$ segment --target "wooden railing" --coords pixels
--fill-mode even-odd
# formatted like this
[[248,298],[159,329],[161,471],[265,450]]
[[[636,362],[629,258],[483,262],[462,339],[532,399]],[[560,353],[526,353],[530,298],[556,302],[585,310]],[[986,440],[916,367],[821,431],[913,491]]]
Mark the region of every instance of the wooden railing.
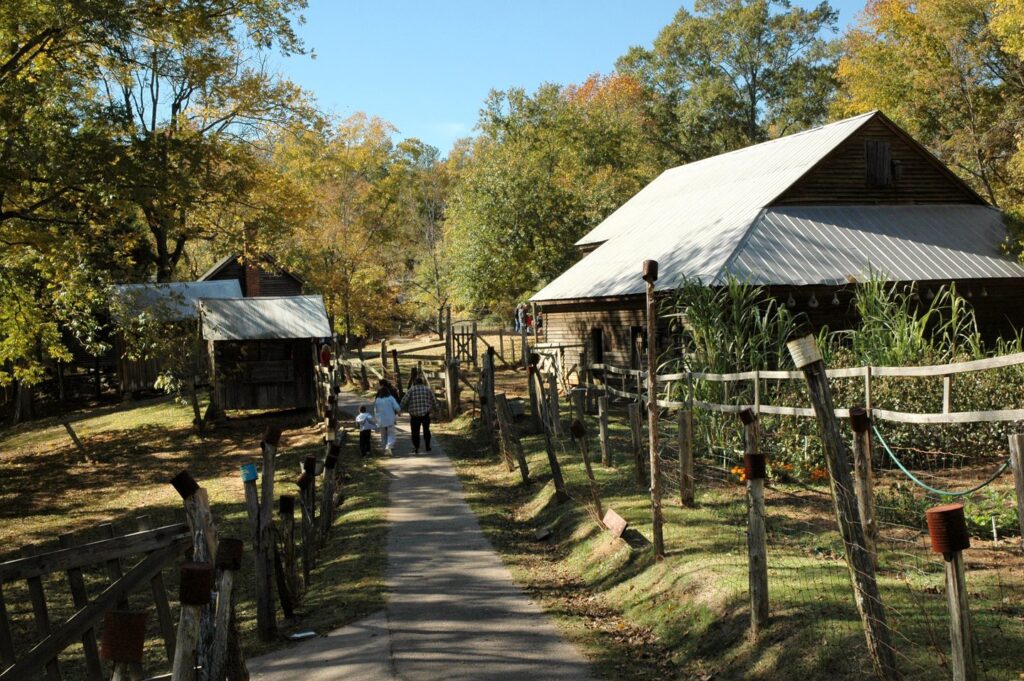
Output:
[[[97,681],[103,678],[95,632],[96,627],[106,612],[123,607],[129,595],[149,585],[152,592],[169,664],[174,660],[175,631],[168,599],[161,575],[162,570],[177,559],[192,542],[189,528],[183,524],[174,524],[115,537],[110,525],[105,526],[111,537],[75,546],[70,536],[61,537],[61,549],[0,563],[0,586],[24,580],[28,588],[38,642],[22,656],[17,655],[6,603],[0,588],[0,657],[3,669],[0,681],[28,679],[45,671],[48,681],[60,681],[62,674],[57,658],[62,651],[77,641],[81,641],[86,661],[87,678]],[[52,628],[43,581],[46,576],[61,572],[65,573],[76,612],[56,628]],[[105,566],[111,582],[98,597],[89,601],[82,569],[97,565]],[[121,560],[136,555],[145,556],[133,567],[122,575]],[[139,518],[139,527],[146,528],[146,518]]]
[[[879,367],[871,366],[829,369],[827,373],[828,378],[860,379],[863,383],[864,404],[876,419],[893,422],[920,424],[941,424],[1024,421],[1024,409],[1008,409],[953,411],[952,386],[955,375],[1024,365],[1024,352],[1010,355],[941,365],[906,367]],[[656,375],[656,382],[670,384],[665,391],[671,393],[671,383],[683,382],[687,385],[685,401],[658,399],[658,405],[670,408],[699,408],[713,411],[737,413],[748,407],[760,414],[813,417],[815,412],[809,407],[790,407],[762,403],[762,380],[804,380],[800,371],[772,370],[756,370],[732,373],[686,372]],[[882,377],[941,377],[943,381],[943,408],[942,412],[918,413],[877,408],[872,405],[872,380]],[[602,384],[590,385],[611,395],[631,400],[642,399],[647,388],[646,371],[598,363],[588,365],[590,373],[603,372],[605,379]],[[699,381],[726,384],[753,382],[753,404],[714,403],[694,399],[693,383]],[[849,409],[836,409],[836,416],[848,419]],[[617,388],[612,381],[620,383]]]

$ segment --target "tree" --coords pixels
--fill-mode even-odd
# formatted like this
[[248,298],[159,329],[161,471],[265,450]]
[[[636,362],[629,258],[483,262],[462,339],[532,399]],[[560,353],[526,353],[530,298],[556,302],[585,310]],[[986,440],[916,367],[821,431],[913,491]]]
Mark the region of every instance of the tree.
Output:
[[844,55],[837,70],[842,90],[834,110],[837,116],[879,108],[932,150],[991,203],[1019,215],[1024,207],[1024,57],[1019,29],[1024,23],[1024,7],[1016,0],[881,0],[868,5],[860,25],[846,33]]
[[603,78],[595,76],[578,86],[544,85],[531,96],[520,89],[492,92],[480,117],[480,134],[472,143],[449,202],[445,234],[452,268],[452,282],[463,305],[478,309],[502,308],[510,312],[515,303],[561,272],[578,257],[571,245],[636,192],[661,170],[658,150],[651,136],[651,122],[642,105],[643,92],[633,77],[618,75]]
[[634,47],[618,61],[617,69],[643,83],[648,96],[647,105],[659,128],[661,144],[675,157],[673,165],[699,159],[783,135],[824,121],[834,90],[832,48],[824,36],[835,31],[838,14],[826,1],[810,9],[792,6],[788,0],[696,0],[693,13],[681,8],[672,22],[662,29],[651,48]]

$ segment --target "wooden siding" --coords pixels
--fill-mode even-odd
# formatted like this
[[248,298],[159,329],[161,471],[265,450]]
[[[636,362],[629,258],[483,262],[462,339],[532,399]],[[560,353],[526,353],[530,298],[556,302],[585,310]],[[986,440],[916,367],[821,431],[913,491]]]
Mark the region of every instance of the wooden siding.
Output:
[[213,343],[213,388],[218,404],[225,409],[263,409],[308,408],[314,406],[314,394],[313,341],[306,339],[295,340],[221,341]]
[[[585,301],[543,305],[546,342],[572,346],[587,343],[592,329],[601,327],[605,341],[604,361],[621,366],[630,365],[630,328],[645,325],[642,297],[611,302]],[[957,292],[966,298],[974,310],[980,331],[989,343],[999,337],[1012,338],[1017,330],[1024,330],[1024,279],[985,279],[956,282]],[[768,294],[776,299],[780,305],[786,305],[791,295],[795,304],[789,309],[815,332],[826,326],[832,331],[854,329],[858,320],[854,307],[852,286],[818,286],[784,287],[768,287]],[[917,283],[922,305],[926,305],[928,289],[936,292],[950,281],[926,281]],[[659,353],[670,344],[669,320],[663,318],[659,323]],[[581,347],[566,348],[566,361],[569,366],[579,361]],[[816,308],[810,305],[812,294],[817,302]],[[833,296],[838,299],[839,305],[833,305]]]
[[[302,294],[302,283],[297,278],[286,272],[277,272],[269,271],[263,267],[259,267],[260,276],[258,296],[297,296]],[[238,281],[244,296],[250,297],[246,283],[245,268],[239,263],[237,259],[233,259],[222,267],[207,279],[212,280],[229,280],[233,279]]]
[[[826,157],[778,198],[773,205],[952,203],[978,204],[983,202],[960,182],[933,157],[912,140],[880,119],[876,118],[867,123]],[[898,180],[894,175],[889,185],[873,185],[868,180],[866,147],[884,141],[889,142],[892,161],[899,165]]]

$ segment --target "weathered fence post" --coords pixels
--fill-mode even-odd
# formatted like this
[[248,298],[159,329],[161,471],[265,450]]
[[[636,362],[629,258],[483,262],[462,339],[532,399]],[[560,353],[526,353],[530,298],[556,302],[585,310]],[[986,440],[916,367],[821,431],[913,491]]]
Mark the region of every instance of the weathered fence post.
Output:
[[1014,478],[1019,526],[1021,530],[1021,548],[1024,552],[1024,434],[1017,433],[1009,436],[1009,447],[1011,459],[1011,465]]
[[877,547],[878,539],[878,529],[875,517],[874,490],[872,464],[873,449],[870,419],[865,408],[857,408],[850,409],[850,422],[854,432],[853,447],[855,491],[867,549],[877,570],[878,564]]
[[548,383],[549,423],[551,431],[555,435],[562,435],[559,396],[558,380],[556,374],[553,373],[548,376]]
[[380,347],[381,376],[387,380],[388,377],[387,346],[388,346],[387,339],[381,339]]
[[810,335],[790,341],[787,345],[797,368],[804,373],[810,398],[821,433],[823,448],[829,472],[836,514],[854,589],[855,601],[864,625],[868,650],[877,676],[888,681],[899,678],[890,632],[878,588],[873,561],[867,549],[855,494],[849,457],[844,446],[824,365],[814,337]]
[[680,503],[684,506],[694,506],[694,482],[693,437],[693,429],[692,410],[678,410],[677,416],[678,428],[677,440],[679,461]]
[[637,484],[642,487],[645,481],[645,474],[643,462],[642,447],[642,429],[639,402],[631,402],[627,405],[629,420],[630,430]]
[[259,516],[259,542],[258,549],[265,563],[267,596],[269,608],[269,630],[273,636],[276,631],[276,624],[274,620],[274,597],[270,578],[274,573],[274,549],[275,545],[273,515],[275,495],[274,496],[275,459],[282,432],[280,428],[269,426],[265,432],[261,445],[263,459]]
[[579,386],[572,389],[571,396],[575,420],[579,420],[585,427],[586,421],[586,410],[587,388]]
[[405,392],[403,386],[398,356],[398,351],[392,348],[391,353],[396,388],[399,393],[399,400],[403,397]]
[[505,393],[496,393],[495,398],[495,403],[498,422],[504,436],[504,441],[510,448],[519,467],[523,483],[529,483],[529,471],[522,445],[514,429],[513,420]]
[[474,369],[479,369],[478,352],[478,326],[476,321],[473,321],[471,327],[471,359]]
[[658,401],[657,378],[657,329],[656,308],[654,287],[658,277],[658,262],[654,260],[644,260],[642,277],[646,284],[647,367],[647,393],[648,401],[650,488],[652,515],[652,528],[654,552],[657,559],[664,559],[664,547],[658,421],[660,415]]
[[950,616],[951,662],[954,681],[976,681],[976,674],[972,636],[962,551],[969,548],[970,544],[962,504],[957,503],[933,507],[925,511],[932,551],[943,555],[945,566],[945,578],[948,608]]
[[524,323],[521,332],[521,348],[522,360],[524,368],[529,369],[530,363],[530,358],[527,329]]
[[451,305],[445,305],[445,334],[444,338],[445,342],[445,365],[447,366],[453,361],[453,334],[451,308]]
[[[552,474],[552,479],[555,487],[557,499],[560,503],[569,500],[561,470],[554,447],[551,431],[549,427],[550,419],[546,414],[541,413],[541,431],[544,437],[546,452]],[[536,384],[534,389],[538,395],[538,405],[546,404],[543,398],[543,389],[536,362],[540,359],[536,354],[532,354],[529,375],[531,382]],[[541,405],[539,409],[545,409]]]
[[611,465],[611,453],[608,435],[608,398],[605,394],[597,399],[598,409],[599,436],[601,449],[602,465],[607,467]]
[[172,681],[193,681],[196,677],[197,647],[199,639],[200,622],[204,608],[209,605],[214,584],[214,568],[211,562],[193,562],[183,564],[180,573],[180,586],[179,597],[181,608],[175,648],[175,656],[172,671]]
[[250,463],[241,466],[241,474],[244,486],[246,505],[253,547],[257,622],[257,629],[260,639],[266,641],[272,640],[275,634],[273,621],[272,604],[270,593],[270,577],[267,571],[267,564],[258,548],[261,539],[260,524],[260,507],[256,483],[258,476],[255,464]]
[[530,363],[527,368],[528,372],[527,376],[529,400],[530,402],[531,418],[535,432],[540,432],[544,427],[541,416],[541,411],[539,405],[539,400],[542,399],[538,396],[537,385],[533,376],[537,371],[538,356],[535,354],[530,357]]
[[221,573],[217,583],[217,598],[214,619],[214,640],[211,648],[209,672],[204,676],[210,681],[222,681],[227,674],[230,654],[231,635],[234,624],[234,612],[236,597],[234,587],[235,577],[242,564],[243,543],[241,539],[229,538],[222,538],[219,543],[216,554],[215,567]]
[[314,562],[312,544],[315,533],[313,529],[313,518],[309,501],[309,493],[313,483],[313,475],[303,470],[296,482],[299,489],[298,499],[300,503],[301,518],[303,578],[304,587],[308,589],[310,574]]
[[[490,442],[493,455],[497,456],[501,454],[498,438],[499,434],[495,406],[495,375],[495,356],[493,348],[488,347],[484,354],[481,378],[483,393],[481,400],[481,410],[485,426],[488,432],[488,437]],[[509,471],[512,471],[512,463],[509,457],[505,461]]]
[[284,550],[284,564],[290,591],[294,594],[300,594],[298,575],[296,564],[295,539],[295,522],[294,511],[295,497],[291,495],[282,495],[279,497],[278,510],[281,521]]
[[769,604],[767,562],[767,547],[764,488],[766,473],[766,457],[758,451],[760,447],[759,426],[756,414],[749,408],[740,412],[740,418],[743,424],[744,434],[744,476],[746,480],[748,508],[748,579],[751,602],[751,634],[755,637],[759,635],[769,620]]
[[335,471],[340,453],[340,446],[336,443],[332,443],[329,452],[325,458],[324,465],[320,523],[319,542],[321,546],[325,544],[333,523],[334,511],[334,499],[336,483]]
[[571,434],[579,447],[588,479],[592,500],[595,508],[596,516],[599,524],[603,526],[604,511],[603,510],[598,487],[591,464],[585,426],[581,420],[575,419],[571,425]]

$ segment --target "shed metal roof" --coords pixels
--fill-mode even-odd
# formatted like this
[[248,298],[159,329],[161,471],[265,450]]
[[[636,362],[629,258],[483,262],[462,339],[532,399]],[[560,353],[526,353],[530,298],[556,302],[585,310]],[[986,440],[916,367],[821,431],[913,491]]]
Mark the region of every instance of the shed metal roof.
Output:
[[999,211],[989,207],[974,205],[895,205],[844,206],[791,206],[770,208],[763,212],[723,269],[715,283],[729,276],[755,284],[809,285],[847,283],[852,277],[862,281],[870,272],[889,281],[918,281],[987,278],[1024,277],[1024,266],[1000,252],[1000,245],[1007,235]]
[[770,207],[779,196],[871,119],[882,114],[872,112],[667,170],[576,243],[596,248],[533,296],[535,301],[612,297],[642,294],[645,286],[640,276],[642,260],[658,260],[661,273],[657,290],[676,289],[685,278],[716,285],[731,275],[760,284],[823,284],[847,281],[847,275],[862,277],[871,269],[894,280],[1012,277],[1024,276],[1022,268],[998,252],[1006,233],[997,212],[984,206],[949,205]]
[[210,341],[239,340],[299,339],[328,337],[332,334],[322,297],[318,295],[302,296],[242,298],[232,300],[200,300],[200,310],[203,338]]
[[125,284],[114,286],[114,295],[119,298],[126,314],[138,314],[148,311],[170,321],[178,321],[198,318],[197,301],[202,298],[241,298],[242,294],[238,280],[233,280],[211,281]]

